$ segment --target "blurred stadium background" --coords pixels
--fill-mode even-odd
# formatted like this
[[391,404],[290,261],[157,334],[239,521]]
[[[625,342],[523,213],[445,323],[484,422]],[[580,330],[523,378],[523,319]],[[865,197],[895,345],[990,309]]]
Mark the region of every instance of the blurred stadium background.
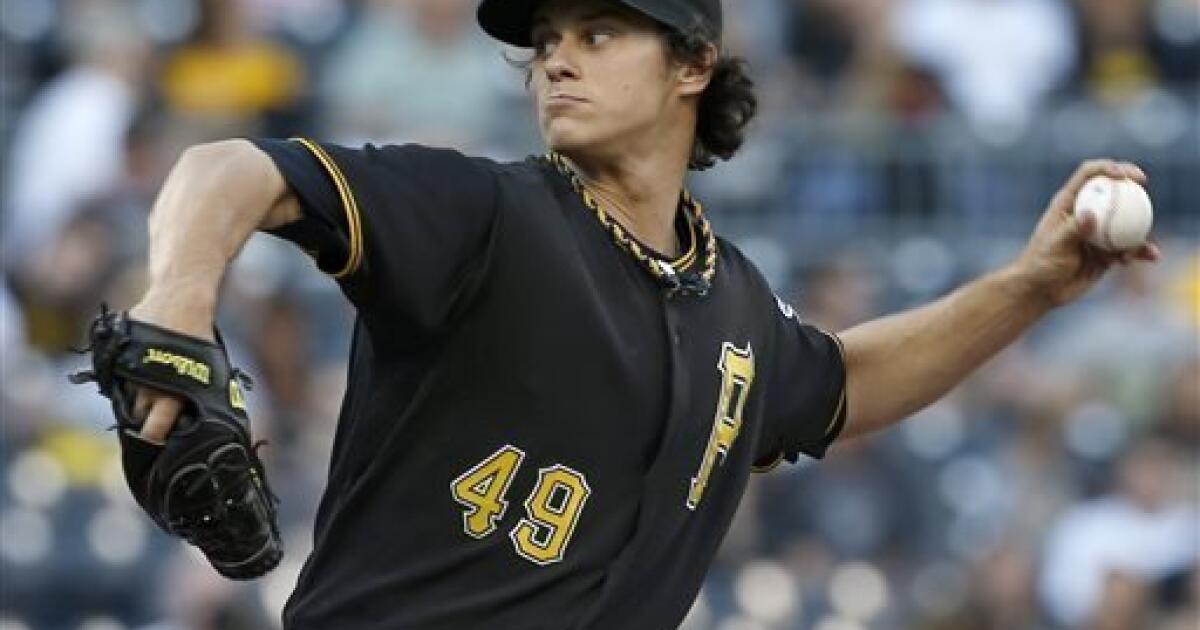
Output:
[[[1193,629],[1200,627],[1197,511],[1200,504],[1200,242],[1200,4],[1194,0],[726,0],[729,47],[750,59],[763,97],[762,115],[742,156],[692,181],[719,229],[737,240],[808,319],[833,330],[930,299],[1016,254],[1048,197],[1081,157],[1108,156],[1137,160],[1149,172],[1164,263],[1121,270],[1080,303],[1055,314],[945,400],[883,436],[839,447],[819,466],[799,465],[756,477],[686,628],[698,629]],[[281,569],[253,585],[224,582],[193,554],[155,531],[127,497],[103,403],[90,389],[66,387],[64,375],[79,362],[69,351],[101,298],[126,308],[141,294],[147,211],[174,158],[191,143],[239,135],[311,135],[344,143],[418,141],[514,160],[540,149],[520,76],[473,24],[474,0],[5,0],[0,25],[3,170],[2,435],[0,445],[0,629],[272,628],[304,558],[343,383],[351,313],[331,282],[289,246],[260,235],[251,240],[226,283],[220,318],[238,361],[259,377],[251,403],[281,505],[289,553]]]

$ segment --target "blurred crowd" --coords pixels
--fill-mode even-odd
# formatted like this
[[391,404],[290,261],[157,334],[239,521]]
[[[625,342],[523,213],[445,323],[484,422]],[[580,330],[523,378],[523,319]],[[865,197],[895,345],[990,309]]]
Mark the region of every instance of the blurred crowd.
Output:
[[[1149,173],[1163,263],[1117,271],[1084,300],[1056,313],[948,397],[884,435],[838,446],[828,458],[757,475],[686,627],[693,629],[1194,629],[1200,626],[1200,6],[1195,0],[725,0],[728,50],[750,60],[763,106],[743,155],[692,180],[719,230],[736,240],[807,319],[832,330],[929,300],[1016,254],[1049,196],[1081,157],[1105,155],[1138,160]],[[263,235],[252,238],[225,281],[219,320],[237,362],[258,378],[248,400],[282,511],[288,555],[279,570],[253,584],[222,581],[191,551],[154,530],[125,489],[106,405],[89,387],[68,387],[64,376],[81,364],[72,351],[100,300],[128,308],[144,289],[145,222],[159,187],[179,153],[190,144],[235,136],[310,136],[343,143],[422,142],[508,160],[541,151],[514,51],[493,45],[474,26],[475,0],[6,0],[0,28],[3,283],[0,288],[0,628],[258,628],[274,626],[307,550],[344,380],[352,312],[332,283],[289,245]]]

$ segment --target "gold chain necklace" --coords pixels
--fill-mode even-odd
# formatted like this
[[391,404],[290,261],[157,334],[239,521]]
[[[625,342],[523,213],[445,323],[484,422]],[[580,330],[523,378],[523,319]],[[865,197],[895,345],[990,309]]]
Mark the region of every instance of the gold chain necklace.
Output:
[[[689,224],[689,229],[697,226],[703,239],[704,263],[702,271],[698,274],[680,274],[691,260],[687,255],[681,259],[679,268],[667,261],[651,257],[637,241],[630,237],[626,230],[603,209],[579,177],[560,154],[551,151],[545,158],[567,178],[577,193],[618,245],[644,266],[655,279],[667,286],[672,294],[676,292],[691,292],[703,297],[708,292],[716,272],[717,245],[715,236],[700,204],[685,189],[681,195],[681,201],[684,206],[685,219]],[[693,231],[693,247],[695,242]]]

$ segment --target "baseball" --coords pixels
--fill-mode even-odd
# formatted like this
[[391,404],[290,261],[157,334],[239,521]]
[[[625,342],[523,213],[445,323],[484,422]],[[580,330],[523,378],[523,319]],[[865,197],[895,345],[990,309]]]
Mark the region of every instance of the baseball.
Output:
[[1096,216],[1096,226],[1088,238],[1089,242],[1105,250],[1116,252],[1132,249],[1145,243],[1153,221],[1153,215],[1151,201],[1145,189],[1135,181],[1128,179],[1117,180],[1104,176],[1096,176],[1086,182],[1077,195],[1074,206],[1074,216],[1080,221],[1089,214]]

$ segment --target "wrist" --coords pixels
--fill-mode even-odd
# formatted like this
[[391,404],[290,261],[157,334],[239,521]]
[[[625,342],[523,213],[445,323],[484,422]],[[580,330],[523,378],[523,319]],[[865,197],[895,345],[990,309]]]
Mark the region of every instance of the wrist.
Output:
[[1053,292],[1046,282],[1042,281],[1034,269],[1019,260],[995,272],[994,279],[1005,293],[1011,296],[1016,303],[1037,315],[1042,315],[1052,310],[1057,306]]
[[129,312],[131,317],[140,321],[157,325],[179,332],[211,340],[217,301],[217,289],[201,283],[173,282],[166,283],[152,283],[140,301]]

